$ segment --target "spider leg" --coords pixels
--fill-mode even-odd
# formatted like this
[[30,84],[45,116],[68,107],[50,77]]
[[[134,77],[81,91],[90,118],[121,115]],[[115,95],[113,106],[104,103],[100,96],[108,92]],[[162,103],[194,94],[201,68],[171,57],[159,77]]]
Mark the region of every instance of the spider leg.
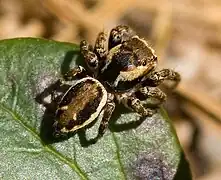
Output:
[[[82,78],[86,76],[86,71],[82,66],[79,66],[75,67],[71,69],[65,74],[63,78],[65,79],[63,80],[69,81],[74,80],[76,78]],[[61,79],[60,81],[62,81]]]
[[103,110],[100,115],[102,118],[100,126],[99,125],[98,135],[96,139],[97,139],[101,138],[104,134],[108,126],[109,122],[110,119],[113,112],[115,108],[114,97],[110,94],[107,95],[109,96],[108,99],[107,104],[105,106]]
[[98,35],[97,39],[96,40],[94,48],[94,52],[97,56],[99,60],[100,62],[100,60],[104,60],[106,58],[107,52],[105,48],[105,44],[107,40],[107,34],[104,32],[100,32]]
[[139,99],[132,95],[125,93],[124,94],[118,95],[117,96],[117,101],[118,99],[119,103],[121,103],[126,107],[136,112],[142,116],[148,116],[150,117],[157,111],[154,109],[144,107],[142,103]]
[[[156,99],[157,101],[158,102],[153,101],[155,102],[154,105],[159,105],[163,103],[166,99],[166,94],[159,89],[160,88],[154,87],[143,87],[134,92],[134,95],[141,101],[142,101],[143,104],[148,104],[147,100],[152,100],[153,97],[155,101]],[[152,105],[152,102],[151,103]]]
[[114,47],[120,44],[124,41],[128,41],[127,40],[135,35],[135,32],[129,27],[124,25],[120,25],[118,26],[117,26],[111,30],[109,38],[108,48],[109,50]]
[[181,79],[180,74],[170,69],[164,69],[160,70],[161,71],[151,73],[149,77],[147,77],[147,78],[142,84],[142,86],[148,86],[155,87],[161,84],[163,81],[168,80],[174,81],[175,83],[173,87],[174,88],[178,85]]
[[104,32],[100,32],[97,37],[94,48],[94,53],[97,55],[98,59],[98,74],[99,72],[106,63],[107,53],[108,55],[106,48],[105,49],[105,44],[107,40],[107,34]]
[[50,89],[51,101],[54,102],[58,103],[61,100],[57,98],[60,96],[62,96],[61,94],[65,93],[70,87],[72,85],[76,82],[71,80],[74,80],[80,78],[86,77],[86,71],[82,66],[78,66],[76,67],[75,67],[70,70],[65,74],[64,74],[63,78],[58,79],[58,81],[54,84],[53,88]]
[[97,55],[93,52],[92,48],[87,41],[84,40],[80,42],[80,51],[83,56],[86,63],[88,67],[95,75],[96,76],[98,72],[99,65],[99,61]]

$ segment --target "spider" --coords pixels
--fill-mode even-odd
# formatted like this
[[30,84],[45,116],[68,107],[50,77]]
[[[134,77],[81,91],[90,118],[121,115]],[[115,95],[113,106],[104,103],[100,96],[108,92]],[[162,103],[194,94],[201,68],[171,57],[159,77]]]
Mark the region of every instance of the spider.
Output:
[[[56,136],[65,133],[74,132],[85,127],[95,121],[98,117],[102,118],[98,133],[98,138],[102,137],[108,126],[109,121],[114,110],[116,103],[120,103],[143,117],[150,117],[155,113],[158,106],[165,101],[166,96],[157,86],[161,84],[164,80],[173,80],[176,86],[180,80],[180,75],[175,71],[168,69],[163,69],[159,71],[155,71],[157,64],[157,57],[154,51],[145,40],[136,35],[136,34],[129,26],[119,25],[111,30],[108,42],[108,51],[105,47],[107,40],[107,34],[100,32],[97,37],[94,48],[85,40],[81,41],[80,46],[80,51],[87,65],[86,69],[80,66],[71,69],[63,78],[67,81],[71,81],[76,78],[78,79],[64,94],[58,104],[56,112],[56,119],[54,125]],[[146,106],[146,100],[152,98],[156,98],[159,102],[155,108]]]

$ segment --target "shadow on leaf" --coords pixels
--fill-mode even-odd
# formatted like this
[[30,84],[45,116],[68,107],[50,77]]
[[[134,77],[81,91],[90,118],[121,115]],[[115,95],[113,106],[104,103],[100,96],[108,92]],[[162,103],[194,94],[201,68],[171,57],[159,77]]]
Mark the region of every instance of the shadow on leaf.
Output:
[[[45,88],[43,92],[39,93],[35,98],[36,102],[43,105],[46,109],[43,116],[41,123],[40,132],[40,136],[42,140],[45,144],[50,144],[55,142],[59,142],[65,140],[69,138],[68,136],[57,138],[56,139],[53,135],[54,131],[53,126],[55,119],[55,114],[57,107],[58,103],[64,94],[70,86],[59,86],[61,85],[59,80]],[[82,63],[82,58],[79,53],[79,51],[68,51],[65,55],[64,59],[61,65],[60,72],[61,70],[61,74],[63,77],[65,73],[71,69],[71,64],[74,59],[75,64],[77,64],[81,65]],[[51,102],[46,102],[43,100],[47,97],[51,96],[53,92],[57,92],[61,93],[60,95],[56,96],[56,97],[55,101]]]
[[192,180],[192,177],[190,168],[188,163],[183,152],[182,152],[179,164],[177,170],[176,174],[174,178],[174,180]]
[[[81,54],[80,56],[79,51],[75,52],[77,51],[68,51],[65,56],[64,59],[64,60],[61,65],[60,71],[62,76],[66,75],[64,74],[66,73],[72,68],[71,65],[72,62],[74,61],[77,67],[77,65],[85,66],[85,64],[83,60]],[[74,59],[75,58],[77,59]]]
[[[130,112],[130,111],[121,105],[119,105],[117,104],[115,111],[114,111],[109,123],[108,129],[112,132],[118,132],[125,131],[136,128],[146,119],[141,117],[140,119],[135,121],[131,121],[127,123],[118,124],[117,121],[122,114],[125,114]],[[87,147],[91,145],[96,143],[101,137],[100,138],[98,134],[97,135],[95,138],[91,139],[88,140],[86,137],[86,130],[91,127],[97,122],[95,120],[94,122],[90,124],[90,125],[83,129],[79,130],[77,134],[78,134],[81,146],[83,147]],[[97,132],[98,133],[98,129]]]
[[111,120],[109,124],[109,127],[110,131],[115,132],[128,131],[126,130],[134,129],[141,125],[146,118],[147,117],[141,117],[137,120],[133,121],[130,121],[126,123],[119,124],[117,121],[122,114],[126,114],[131,112],[130,110],[126,109],[123,105],[119,104],[117,104],[115,112],[114,112]]
[[[55,114],[57,107],[58,102],[59,102],[62,97],[62,94],[67,91],[68,87],[66,86],[62,86],[62,90],[60,87],[60,82],[58,81],[53,84],[52,84],[48,87],[42,92],[36,96],[35,100],[40,104],[44,105],[45,109],[45,111],[41,122],[40,131],[40,136],[42,140],[45,144],[49,144],[67,139],[67,137],[65,138],[63,137],[62,139],[58,138],[56,139],[53,135],[54,131],[53,126],[55,119]],[[45,102],[45,100],[44,99],[52,94],[54,90],[61,92],[61,95],[56,96],[56,99],[53,101],[49,102]]]

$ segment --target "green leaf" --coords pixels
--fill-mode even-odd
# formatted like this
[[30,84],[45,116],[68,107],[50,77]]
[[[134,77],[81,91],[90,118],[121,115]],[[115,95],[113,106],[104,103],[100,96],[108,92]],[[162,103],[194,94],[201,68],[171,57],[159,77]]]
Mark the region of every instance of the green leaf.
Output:
[[22,39],[13,39],[0,41],[0,131],[0,178],[8,180],[19,179],[39,179],[43,180],[68,179],[94,179],[98,180],[113,179],[181,179],[181,176],[186,179],[191,179],[188,166],[174,131],[164,111],[161,110],[151,118],[144,119],[140,119],[138,115],[127,110],[118,104],[109,125],[109,129],[104,136],[95,145],[86,140],[96,136],[99,124],[99,120],[91,127],[87,129],[85,134],[82,130],[68,139],[54,139],[51,134],[52,130],[53,116],[43,105],[38,102],[38,97],[42,95],[47,90],[71,67],[80,64],[84,65],[79,53],[79,49],[76,45],[39,39],[26,38]]

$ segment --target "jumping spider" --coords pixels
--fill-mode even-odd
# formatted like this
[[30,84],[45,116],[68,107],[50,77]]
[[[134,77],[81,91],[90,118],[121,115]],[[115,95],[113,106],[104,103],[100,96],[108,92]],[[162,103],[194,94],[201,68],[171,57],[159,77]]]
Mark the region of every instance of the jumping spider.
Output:
[[63,133],[74,132],[79,129],[83,128],[92,122],[100,116],[102,119],[97,138],[102,137],[108,125],[111,115],[115,108],[115,102],[121,103],[128,108],[136,112],[143,117],[152,116],[155,112],[157,108],[147,108],[145,103],[147,98],[155,98],[160,102],[158,105],[165,101],[166,96],[157,86],[165,80],[171,80],[178,84],[180,80],[180,75],[172,70],[168,69],[164,69],[159,71],[154,71],[157,65],[157,57],[152,49],[145,40],[138,37],[133,30],[126,26],[120,25],[111,30],[109,37],[108,48],[108,52],[105,47],[107,36],[104,32],[100,32],[96,40],[94,48],[84,40],[80,42],[80,50],[87,65],[87,70],[80,66],[72,69],[64,76],[65,80],[71,81],[77,77],[79,80],[69,88],[60,101],[56,113],[56,120],[54,124],[55,134],[59,135]]

